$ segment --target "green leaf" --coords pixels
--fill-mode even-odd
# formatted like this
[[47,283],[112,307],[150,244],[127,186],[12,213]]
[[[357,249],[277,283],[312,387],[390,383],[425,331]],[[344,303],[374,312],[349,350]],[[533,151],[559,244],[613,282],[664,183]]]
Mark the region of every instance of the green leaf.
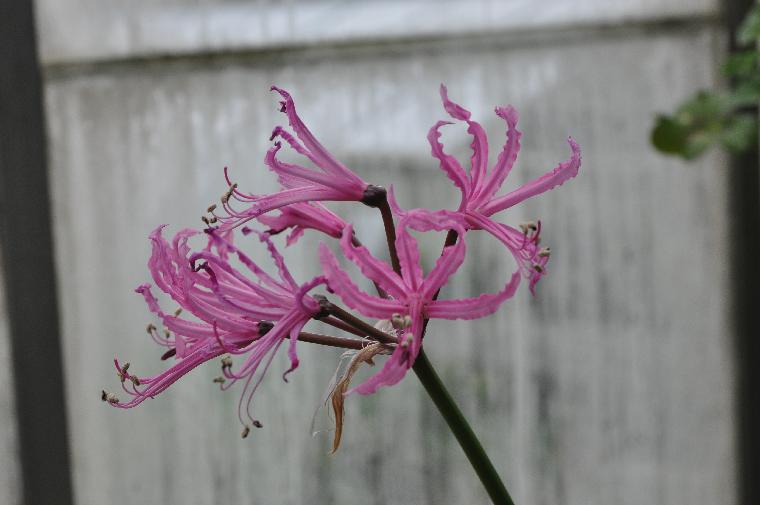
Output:
[[746,152],[753,148],[757,145],[758,137],[758,123],[756,117],[752,114],[743,114],[730,118],[724,128],[720,137],[720,144],[727,150],[733,153],[741,153]]
[[760,73],[760,52],[753,49],[737,53],[729,57],[722,67],[722,71],[726,76],[733,77],[756,76]]
[[664,153],[681,155],[684,152],[689,132],[687,126],[670,116],[660,115],[657,119],[656,124],[651,133],[651,142],[658,150]]
[[755,5],[749,12],[745,18],[737,31],[736,37],[739,44],[746,45],[755,43],[760,36],[760,6]]

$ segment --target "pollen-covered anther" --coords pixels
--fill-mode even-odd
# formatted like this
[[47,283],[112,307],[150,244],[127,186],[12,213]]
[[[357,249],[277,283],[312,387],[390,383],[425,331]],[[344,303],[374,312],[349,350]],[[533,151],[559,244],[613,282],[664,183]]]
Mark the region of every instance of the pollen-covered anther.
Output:
[[241,438],[246,439],[250,432],[250,427],[246,425],[242,431],[241,436]]
[[178,308],[174,313],[174,316],[177,317],[181,314],[183,310],[182,308]]
[[120,378],[121,382],[124,383],[127,378],[130,378],[130,376],[127,372],[130,366],[130,362],[126,362],[120,369],[117,373]]
[[549,257],[551,253],[551,249],[548,247],[544,247],[540,249],[537,254],[540,257]]
[[404,329],[404,319],[402,315],[397,313],[393,313],[391,317],[390,321],[393,328],[397,330],[401,330]]
[[166,327],[164,327],[163,330],[164,334],[167,339],[170,337],[171,337],[171,333],[169,329]]
[[139,378],[136,376],[133,375],[129,377],[134,386],[138,386],[141,384]]
[[153,334],[153,332],[157,331],[157,329],[155,325],[151,323],[152,324],[148,324],[146,328],[147,333],[151,335]]
[[222,369],[230,369],[233,365],[232,358],[229,356],[224,356],[221,360]]
[[544,270],[542,266],[538,264],[535,264],[534,263],[533,268],[537,273],[543,273]]
[[522,230],[523,234],[527,235],[530,231],[535,231],[538,229],[536,223],[532,221],[528,221],[528,222],[521,223],[517,226]]
[[226,381],[227,380],[223,377],[219,376],[219,377],[214,378],[212,382],[215,383],[220,384],[224,384]]
[[210,226],[210,221],[208,217],[204,215],[205,216],[201,216],[201,221],[208,226],[209,224]]
[[263,426],[263,424],[258,420],[254,420],[252,424],[253,424],[254,427],[258,428],[262,428]]
[[107,402],[113,404],[119,403],[119,399],[112,393],[105,391],[107,390],[102,390],[101,399],[102,401]]
[[217,205],[216,204],[212,204],[207,208],[207,212],[212,214],[217,207]]

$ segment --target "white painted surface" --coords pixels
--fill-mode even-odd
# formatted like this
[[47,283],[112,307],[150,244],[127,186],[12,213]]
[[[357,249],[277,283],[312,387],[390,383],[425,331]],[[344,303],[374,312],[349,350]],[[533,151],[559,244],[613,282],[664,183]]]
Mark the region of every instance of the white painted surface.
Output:
[[[242,442],[234,412],[236,393],[219,394],[211,383],[218,365],[204,366],[161,397],[127,413],[106,408],[99,399],[100,387],[118,385],[110,361],[116,353],[142,374],[161,370],[160,353],[143,331],[150,318],[133,288],[147,279],[148,233],[156,224],[197,225],[202,211],[224,191],[220,168],[228,164],[242,185],[261,191],[275,189],[261,162],[272,126],[283,121],[268,86],[275,82],[291,90],[307,123],[334,152],[374,183],[395,184],[403,205],[450,206],[454,192],[429,155],[425,137],[429,125],[442,116],[436,86],[446,81],[453,96],[471,108],[490,133],[494,151],[500,145],[504,127],[491,113],[494,104],[513,103],[521,112],[524,148],[508,187],[544,172],[568,154],[564,138],[573,133],[585,152],[580,178],[501,217],[511,224],[539,216],[545,224],[544,240],[555,252],[535,300],[523,290],[496,315],[473,324],[432,324],[427,351],[467,413],[519,504],[620,505],[647,503],[663,505],[734,504],[733,379],[725,293],[727,264],[724,161],[716,156],[689,167],[654,154],[646,138],[655,111],[668,109],[696,88],[714,83],[715,35],[713,29],[587,32],[523,45],[489,39],[378,48],[293,51],[274,57],[248,55],[221,60],[144,63],[51,73],[46,84],[57,255],[76,495],[78,504],[162,503],[351,504],[486,503],[486,499],[463,455],[413,377],[371,398],[351,398],[344,444],[337,456],[327,456],[328,437],[310,438],[310,418],[340,353],[301,346],[302,367],[283,385],[277,365],[256,397],[256,409],[266,427]],[[481,238],[471,243],[471,257],[448,294],[459,297],[495,287],[511,265],[494,241]],[[383,241],[376,215],[365,208],[351,214],[365,243],[379,251]],[[288,251],[297,277],[313,270],[316,236],[307,236],[306,247]],[[445,139],[464,158],[469,141],[461,128]],[[701,13],[705,4],[677,3],[685,11]],[[437,254],[438,240],[429,241],[424,252]],[[196,6],[217,13],[213,3]],[[635,5],[655,10],[655,2]]]
[[11,354],[10,332],[2,270],[0,268],[0,462],[2,462],[2,471],[0,471],[0,504],[16,505],[21,503],[21,479],[17,434],[17,420],[15,412],[13,372],[13,364]]
[[716,16],[721,3],[716,0],[544,0],[538,3],[532,0],[384,0],[240,1],[230,0],[172,1],[132,0],[127,3],[120,0],[36,0],[41,59],[47,64],[94,61],[162,55],[275,49],[323,44],[351,44],[471,34],[533,30],[550,30],[576,25],[619,24],[687,17]]

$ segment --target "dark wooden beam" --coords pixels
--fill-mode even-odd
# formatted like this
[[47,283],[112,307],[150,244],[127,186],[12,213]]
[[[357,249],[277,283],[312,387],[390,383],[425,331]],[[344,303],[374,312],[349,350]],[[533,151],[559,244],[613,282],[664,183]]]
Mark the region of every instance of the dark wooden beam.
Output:
[[0,0],[0,239],[9,317],[15,386],[23,496],[24,504],[72,504],[69,450],[64,395],[61,352],[52,243],[41,78],[37,54],[32,1]]
[[[760,481],[757,474],[760,469],[760,366],[760,325],[758,321],[758,310],[760,306],[760,269],[757,262],[760,257],[760,159],[756,150],[740,156],[734,156],[731,161],[729,178],[730,234],[732,244],[731,271],[731,283],[733,312],[732,316],[736,338],[735,349],[737,360],[737,432],[736,439],[738,471],[738,491],[737,502],[741,505],[755,505],[760,503]],[[747,13],[754,6],[754,0],[731,0],[725,3],[726,24],[730,34],[734,34]],[[730,41],[730,52],[737,51],[736,42],[732,37]],[[753,113],[758,115],[758,107],[753,107]]]

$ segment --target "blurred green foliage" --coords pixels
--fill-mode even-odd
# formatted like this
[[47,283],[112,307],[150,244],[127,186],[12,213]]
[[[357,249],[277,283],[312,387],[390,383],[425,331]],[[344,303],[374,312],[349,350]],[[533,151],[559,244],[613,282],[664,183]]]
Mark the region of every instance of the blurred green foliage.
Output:
[[760,34],[760,6],[755,6],[743,21],[736,34],[737,43],[744,49],[732,55],[722,67],[723,74],[734,81],[733,90],[724,92],[702,90],[679,106],[672,115],[659,115],[651,134],[651,140],[656,149],[664,153],[679,156],[687,160],[696,159],[711,147],[717,145],[731,153],[741,153],[757,147],[758,135],[758,118],[752,108],[760,102],[760,50],[757,45]]

